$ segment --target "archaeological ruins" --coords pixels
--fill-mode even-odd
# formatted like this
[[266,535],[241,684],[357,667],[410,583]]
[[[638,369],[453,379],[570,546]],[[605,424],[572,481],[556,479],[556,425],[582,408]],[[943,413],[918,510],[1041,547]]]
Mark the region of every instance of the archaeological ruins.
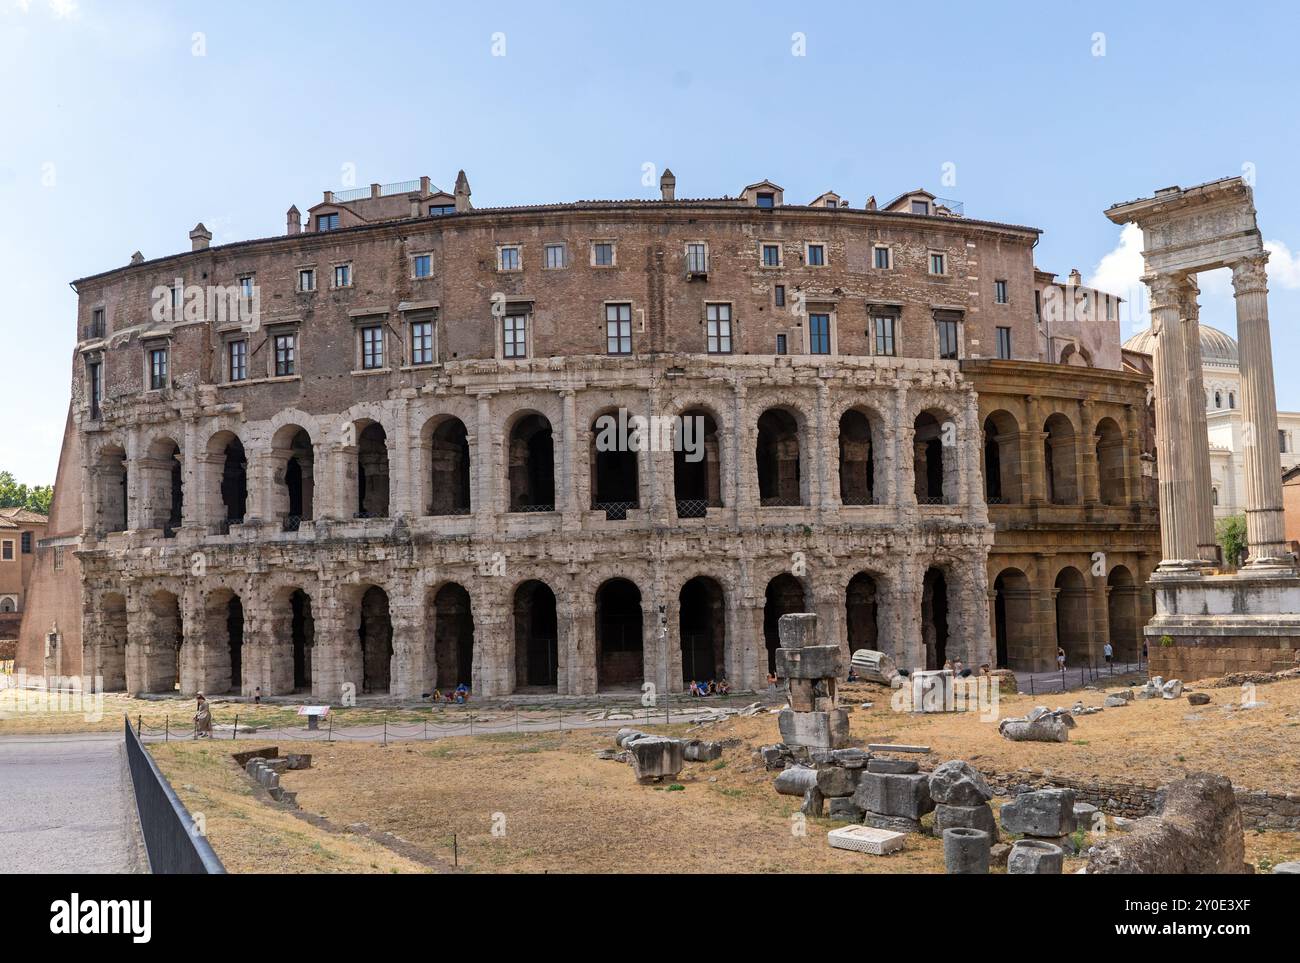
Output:
[[[416,696],[463,682],[487,697],[518,692],[578,694],[726,678],[734,689],[762,688],[776,664],[781,615],[816,612],[822,637],[842,650],[883,649],[902,666],[936,668],[945,662],[1050,669],[1059,643],[1074,664],[1099,663],[1104,642],[1134,658],[1153,607],[1145,586],[1159,560],[1146,380],[1121,360],[1118,298],[1035,269],[1036,229],[967,218],[959,205],[920,190],[855,208],[832,192],[798,205],[767,180],[726,198],[677,199],[675,177],[665,172],[659,199],[474,209],[464,173],[449,194],[422,180],[326,196],[306,217],[291,207],[284,235],[215,246],[200,224],[186,253],[144,259],[74,282],[80,300],[70,413],[50,526],[40,548],[18,659],[29,671],[100,676],[108,691]],[[1178,558],[1196,558],[1200,534],[1178,524]],[[669,427],[628,442],[629,418]],[[1259,549],[1275,555],[1271,521],[1256,520]],[[623,444],[603,443],[607,415]]]

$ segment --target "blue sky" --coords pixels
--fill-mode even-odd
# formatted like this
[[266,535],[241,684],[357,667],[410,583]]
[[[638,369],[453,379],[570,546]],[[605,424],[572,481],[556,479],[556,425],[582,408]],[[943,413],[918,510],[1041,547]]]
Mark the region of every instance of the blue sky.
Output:
[[[28,483],[52,483],[67,401],[76,312],[69,280],[122,265],[137,248],[150,258],[188,248],[188,230],[202,220],[220,243],[280,233],[290,203],[305,211],[327,189],[429,176],[448,189],[464,167],[479,206],[655,195],[642,181],[645,163],[675,170],[679,197],[730,194],[766,176],[801,203],[833,188],[857,205],[919,186],[964,202],[967,216],[1040,226],[1037,265],[1063,275],[1073,267],[1129,297],[1141,267],[1137,246],[1101,214],[1108,205],[1170,186],[1253,172],[1261,230],[1272,248],[1270,305],[1280,408],[1300,410],[1300,336],[1294,323],[1300,304],[1300,96],[1294,44],[1300,11],[1285,3],[862,4],[718,3],[137,3],[90,0],[0,0],[0,258],[10,281],[0,311],[5,376],[0,381],[0,465]],[[1202,320],[1233,332],[1231,287],[1221,273],[1202,278]],[[956,183],[940,180],[949,163]]]

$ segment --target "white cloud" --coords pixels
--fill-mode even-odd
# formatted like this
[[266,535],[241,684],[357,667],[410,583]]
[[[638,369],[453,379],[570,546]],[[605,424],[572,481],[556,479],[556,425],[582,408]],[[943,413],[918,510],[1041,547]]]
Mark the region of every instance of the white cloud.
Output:
[[1270,286],[1292,289],[1300,289],[1300,253],[1293,253],[1285,243],[1278,241],[1264,241],[1264,248],[1270,255],[1267,270]]
[[1091,275],[1086,279],[1085,284],[1119,296],[1127,302],[1132,331],[1141,330],[1149,325],[1149,314],[1146,290],[1141,278],[1145,271],[1142,250],[1142,231],[1135,223],[1128,223],[1122,228],[1117,246],[1101,258]]

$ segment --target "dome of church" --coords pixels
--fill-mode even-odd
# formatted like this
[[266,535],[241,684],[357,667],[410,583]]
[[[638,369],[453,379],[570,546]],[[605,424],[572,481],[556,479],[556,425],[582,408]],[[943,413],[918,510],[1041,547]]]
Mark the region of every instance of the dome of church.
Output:
[[[1202,362],[1207,364],[1238,366],[1238,348],[1236,340],[1222,331],[1203,323],[1200,326],[1200,343]],[[1139,332],[1125,342],[1123,348],[1127,350],[1153,355],[1155,343],[1151,328]]]

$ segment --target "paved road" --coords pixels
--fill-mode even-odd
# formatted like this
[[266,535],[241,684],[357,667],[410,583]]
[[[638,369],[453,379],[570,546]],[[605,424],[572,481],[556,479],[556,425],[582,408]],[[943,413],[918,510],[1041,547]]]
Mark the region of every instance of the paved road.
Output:
[[1020,693],[1060,693],[1064,690],[1075,689],[1090,684],[1103,689],[1111,684],[1111,678],[1144,669],[1146,663],[1115,663],[1111,666],[1100,667],[1095,678],[1090,670],[1067,666],[1064,674],[1058,671],[1026,672],[1019,671],[1015,672]]
[[125,873],[148,872],[120,733],[61,736],[0,736],[0,873]]

